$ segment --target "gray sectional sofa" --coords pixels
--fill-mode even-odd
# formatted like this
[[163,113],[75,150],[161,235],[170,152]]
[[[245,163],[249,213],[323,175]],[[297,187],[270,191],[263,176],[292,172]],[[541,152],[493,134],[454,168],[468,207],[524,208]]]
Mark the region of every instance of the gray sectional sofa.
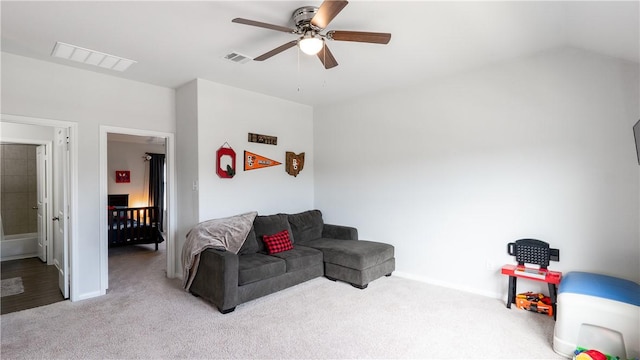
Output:
[[[189,290],[193,295],[198,296],[212,303],[223,313],[231,312],[240,304],[278,291],[323,275],[331,280],[339,280],[347,282],[358,288],[364,289],[372,281],[384,275],[389,276],[395,269],[394,247],[388,244],[370,241],[358,240],[358,233],[356,228],[344,226],[324,224],[320,210],[312,210],[296,214],[280,214],[255,217],[251,231],[237,254],[225,250],[207,249],[201,253],[198,268]],[[278,233],[287,229],[293,248],[289,250],[269,255],[263,240],[264,236]]]

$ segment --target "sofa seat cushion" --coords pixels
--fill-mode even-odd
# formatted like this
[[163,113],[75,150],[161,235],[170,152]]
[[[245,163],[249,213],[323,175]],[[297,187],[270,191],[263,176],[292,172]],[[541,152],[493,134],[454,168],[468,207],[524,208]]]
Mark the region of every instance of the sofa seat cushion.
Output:
[[286,262],[282,259],[276,257],[258,253],[250,254],[238,256],[238,267],[239,271],[238,278],[238,284],[240,286],[262,280],[278,276],[284,274],[286,271]]
[[286,265],[286,272],[292,272],[309,268],[317,264],[323,264],[323,253],[319,250],[303,246],[297,245],[291,250],[290,250],[274,254],[271,256],[277,257],[285,261]]
[[388,244],[362,240],[340,240],[323,238],[304,243],[305,245],[322,251],[324,256],[324,262],[359,270],[363,270],[382,263],[394,257],[394,247]]

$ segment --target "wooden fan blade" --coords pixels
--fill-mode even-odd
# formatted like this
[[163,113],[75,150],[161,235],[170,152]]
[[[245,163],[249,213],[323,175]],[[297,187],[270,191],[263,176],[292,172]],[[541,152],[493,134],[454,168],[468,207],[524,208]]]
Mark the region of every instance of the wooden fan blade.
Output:
[[317,55],[320,60],[323,64],[325,68],[326,69],[330,69],[338,65],[337,61],[336,60],[325,43],[323,47],[320,52],[319,51]]
[[296,31],[293,29],[291,29],[283,26],[275,25],[257,21],[245,19],[243,18],[234,18],[231,22],[242,24],[259,27],[265,28],[278,31],[289,33],[293,33]]
[[297,45],[297,40],[293,40],[278,47],[253,59],[255,61],[263,61],[288,49]]
[[311,24],[324,30],[332,20],[348,3],[348,1],[342,0],[325,0],[318,9],[317,13],[314,16],[311,21]]
[[390,41],[391,35],[390,33],[358,32],[360,31],[341,31],[338,30],[334,31],[329,31],[326,36],[332,40],[343,41],[364,42],[371,43],[386,44]]

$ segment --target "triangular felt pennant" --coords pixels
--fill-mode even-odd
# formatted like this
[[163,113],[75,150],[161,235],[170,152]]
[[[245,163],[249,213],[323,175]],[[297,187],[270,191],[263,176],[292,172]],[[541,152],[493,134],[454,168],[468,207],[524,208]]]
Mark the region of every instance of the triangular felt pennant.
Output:
[[281,163],[276,161],[254,153],[244,150],[244,169],[245,171],[280,165]]

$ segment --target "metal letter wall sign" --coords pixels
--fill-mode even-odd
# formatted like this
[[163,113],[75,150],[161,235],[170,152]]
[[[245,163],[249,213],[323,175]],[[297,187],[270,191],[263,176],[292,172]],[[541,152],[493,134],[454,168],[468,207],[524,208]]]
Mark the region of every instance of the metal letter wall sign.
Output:
[[273,145],[277,145],[277,137],[273,136],[264,135],[251,133],[248,133],[248,140],[249,142],[266,144]]

